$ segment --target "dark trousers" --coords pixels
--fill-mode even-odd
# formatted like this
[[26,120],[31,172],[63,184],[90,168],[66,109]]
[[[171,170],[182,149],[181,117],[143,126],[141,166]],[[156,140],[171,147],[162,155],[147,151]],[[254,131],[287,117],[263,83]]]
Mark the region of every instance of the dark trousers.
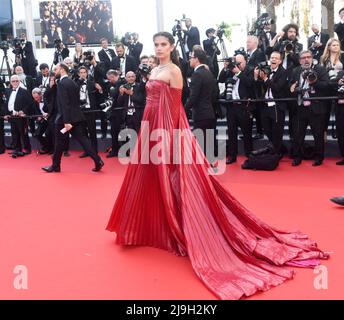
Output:
[[269,107],[267,106],[262,109],[262,122],[265,134],[266,134],[269,140],[273,145],[276,152],[280,153],[282,148],[284,128],[285,122],[285,112],[277,107]]
[[117,110],[113,111],[110,118],[111,128],[112,146],[112,150],[111,152],[116,155],[117,155],[120,148],[119,136],[120,132],[124,126],[125,120],[123,114],[123,110]]
[[0,119],[0,152],[6,151],[5,150],[5,142],[4,135],[5,137],[4,128],[4,120],[2,119]]
[[108,121],[105,113],[104,112],[100,112],[100,116],[99,116],[101,123],[101,132],[103,136],[106,136],[108,128]]
[[262,111],[263,105],[262,107],[261,103],[256,103],[256,105],[253,111],[252,112],[253,118],[255,119],[256,131],[257,134],[263,134],[263,130],[262,117]]
[[35,130],[34,136],[39,142],[43,151],[47,151],[48,152],[53,151],[53,131],[52,133],[50,129],[49,131],[49,122],[46,120],[42,120],[37,122],[36,132]]
[[335,116],[336,114],[336,127],[338,142],[339,147],[340,151],[342,157],[344,157],[344,104],[337,104],[336,107]]
[[[93,159],[96,164],[101,160],[95,150],[93,149],[90,141],[85,134],[84,123],[74,123],[72,128],[70,132],[73,138],[75,138],[83,148],[85,152]],[[69,133],[63,134],[59,131],[64,128],[64,124],[55,124],[55,148],[53,158],[53,167],[59,167],[60,165],[63,152],[66,150],[69,138]]]
[[14,148],[14,152],[22,152],[23,149],[26,149],[27,151],[31,151],[31,147],[28,135],[28,130],[27,119],[23,118],[10,118],[12,140],[12,143]]
[[247,156],[251,153],[253,148],[252,137],[252,121],[250,112],[247,109],[245,104],[236,103],[227,107],[227,122],[229,139],[228,142],[228,153],[230,157],[237,157],[238,151],[238,127],[240,127],[243,135],[244,147],[245,155]]
[[324,152],[325,144],[324,140],[325,122],[326,114],[317,114],[311,111],[310,107],[304,107],[300,106],[304,109],[298,111],[297,117],[297,121],[295,123],[295,129],[296,135],[294,144],[295,156],[296,158],[301,159],[303,158],[302,149],[308,125],[310,126],[314,140],[315,146],[314,150],[314,154],[315,160],[324,160]]
[[[201,147],[202,146],[203,147],[203,151],[206,156],[217,156],[216,130],[217,119],[205,119],[203,120],[195,120],[194,122],[194,126],[193,130],[201,130],[202,134],[200,137],[196,133],[196,137]],[[207,130],[213,130],[214,138],[212,141],[208,141],[207,136]],[[207,148],[207,144],[213,146],[213,150],[212,151],[214,154],[207,154]],[[210,151],[211,150],[208,150],[209,153]]]
[[89,138],[91,142],[91,144],[94,150],[98,151],[97,135],[96,128],[96,118],[95,113],[85,113],[86,123],[85,130],[86,128],[86,133]]

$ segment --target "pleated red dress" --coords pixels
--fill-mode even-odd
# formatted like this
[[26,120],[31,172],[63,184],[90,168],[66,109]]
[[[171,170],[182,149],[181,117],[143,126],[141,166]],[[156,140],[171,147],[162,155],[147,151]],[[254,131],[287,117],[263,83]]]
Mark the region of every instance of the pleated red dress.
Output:
[[[129,164],[122,186],[114,206],[107,230],[117,232],[116,242],[121,245],[131,245],[150,246],[163,249],[182,256],[188,256],[195,272],[204,284],[220,299],[237,299],[252,295],[258,291],[265,291],[293,277],[294,272],[289,266],[306,267],[314,267],[320,263],[320,259],[328,259],[328,254],[321,251],[314,242],[302,233],[281,231],[269,226],[254,216],[225,189],[214,176],[209,175],[209,165],[190,129],[181,101],[181,90],[172,88],[160,79],[147,82],[147,101],[140,133],[132,159],[147,159],[147,152],[153,153],[157,147],[164,148],[171,161],[179,151],[179,164],[170,164],[166,161],[160,164],[155,164],[149,161],[141,161],[137,164]],[[183,133],[178,152],[173,149],[172,136],[177,128]],[[154,135],[154,131],[165,133],[170,139],[151,141],[149,134]],[[185,154],[185,145],[194,145],[194,152],[191,161]],[[197,153],[203,162],[195,159]],[[145,124],[149,124],[149,130],[144,129]]]

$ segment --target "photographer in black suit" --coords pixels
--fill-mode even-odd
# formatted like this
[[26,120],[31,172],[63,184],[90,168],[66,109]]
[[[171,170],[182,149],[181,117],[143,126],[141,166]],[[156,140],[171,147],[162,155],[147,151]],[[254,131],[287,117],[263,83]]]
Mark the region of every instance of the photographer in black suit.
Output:
[[308,50],[310,50],[313,54],[313,58],[319,62],[320,62],[320,59],[324,52],[326,44],[330,38],[330,36],[329,35],[322,32],[320,32],[320,29],[318,25],[314,24],[312,26],[312,30],[314,34],[308,38]]
[[184,31],[184,40],[186,52],[187,56],[190,52],[192,52],[194,46],[196,45],[200,45],[200,35],[199,31],[197,27],[192,26],[192,21],[190,18],[186,18],[185,21],[185,23],[186,29],[182,30]]
[[28,91],[20,87],[20,81],[18,75],[12,75],[10,80],[11,88],[7,90],[6,97],[7,103],[5,111],[6,119],[10,121],[11,127],[11,131],[13,142],[14,150],[12,154],[13,158],[24,156],[23,148],[28,148],[28,142],[27,144],[28,135],[28,131],[27,120],[25,116],[32,113],[33,101],[31,95]]
[[120,76],[123,81],[124,84],[125,81],[125,77],[128,71],[136,72],[138,66],[134,58],[129,55],[125,54],[125,48],[123,44],[118,42],[115,46],[117,56],[113,58],[111,65],[111,69],[113,69],[120,72]]
[[[96,114],[92,111],[96,110],[96,95],[97,89],[94,81],[88,74],[88,70],[84,65],[78,69],[79,78],[76,82],[79,88],[80,96],[80,105],[81,109],[84,113],[86,119],[86,123],[85,127],[86,131],[86,134],[89,138],[94,151],[98,152],[98,148],[96,128]],[[78,157],[83,158],[88,157],[88,154],[85,152]]]
[[226,163],[231,164],[237,162],[238,146],[238,127],[240,127],[243,134],[243,137],[245,154],[247,158],[252,151],[252,107],[249,106],[247,102],[236,102],[236,100],[253,98],[253,86],[254,84],[253,69],[247,65],[245,57],[242,55],[236,55],[232,60],[228,66],[230,70],[232,87],[232,93],[230,98],[232,101],[227,108],[227,120],[229,139],[228,149],[229,157]]
[[344,8],[341,8],[339,12],[340,20],[340,22],[336,24],[335,23],[334,30],[337,34],[338,38],[341,43],[341,49],[344,50]]
[[203,46],[204,50],[206,53],[211,64],[210,68],[216,79],[217,79],[219,72],[219,68],[217,56],[221,54],[221,52],[217,46],[215,41],[216,37],[216,30],[212,28],[210,28],[206,30],[206,35],[208,39],[204,40],[203,42]]
[[314,139],[315,145],[313,166],[319,166],[323,163],[324,155],[324,140],[326,108],[326,104],[322,101],[315,100],[311,101],[303,100],[304,98],[315,97],[322,97],[326,96],[329,90],[329,77],[325,68],[318,65],[313,66],[313,57],[311,51],[305,51],[300,54],[300,60],[301,66],[294,69],[291,81],[290,91],[293,95],[298,97],[296,123],[293,127],[296,129],[294,147],[295,157],[293,161],[293,166],[299,166],[301,163],[303,158],[302,149],[304,142],[307,127],[310,125]]
[[115,51],[112,49],[108,48],[108,41],[106,38],[102,38],[100,41],[102,48],[98,53],[99,60],[104,64],[104,68],[106,72],[111,68],[111,64],[112,60],[116,57]]
[[[270,66],[265,68],[257,67],[254,72],[254,77],[257,84],[262,86],[264,93],[263,97],[266,99],[274,99],[285,98],[287,95],[287,91],[288,83],[286,70],[281,66],[282,60],[282,56],[280,52],[273,52],[270,57]],[[262,122],[264,131],[273,145],[276,153],[282,154],[282,146],[285,118],[285,113],[287,109],[287,104],[284,102],[266,102],[263,106],[261,116],[262,114]]]
[[[190,65],[194,70],[191,80],[190,87],[190,94],[186,104],[186,111],[192,110],[192,118],[194,122],[194,131],[201,130],[203,136],[199,137],[196,133],[196,137],[199,141],[200,145],[204,147],[204,153],[208,156],[206,147],[209,142],[207,142],[207,130],[212,130],[215,135],[216,121],[216,117],[214,109],[214,103],[218,98],[216,89],[217,85],[215,80],[207,65],[208,59],[205,51],[199,46],[195,46],[190,55]],[[215,136],[212,142],[212,145],[215,141]]]
[[55,44],[55,48],[54,59],[53,64],[55,65],[63,62],[65,58],[69,57],[69,50],[60,39],[56,39],[54,43]]
[[75,139],[81,144],[84,150],[93,160],[95,164],[93,171],[97,172],[101,170],[104,164],[103,162],[91,145],[85,134],[84,125],[85,118],[80,108],[80,99],[79,88],[72,80],[68,78],[68,67],[63,64],[58,64],[55,70],[56,76],[60,79],[57,88],[57,109],[58,109],[55,121],[55,149],[53,157],[53,162],[51,166],[41,168],[45,171],[49,173],[61,171],[60,165],[63,152],[65,148],[68,138],[66,133],[70,132]]
[[19,41],[18,44],[15,50],[21,57],[21,64],[24,70],[25,74],[32,77],[32,78],[36,78],[37,77],[37,73],[36,66],[38,65],[36,59],[34,55],[33,46],[32,42],[26,40],[26,34],[23,33],[20,40],[23,40],[19,46]]
[[135,62],[138,66],[140,63],[140,58],[143,48],[143,44],[139,42],[139,37],[138,33],[132,33],[130,37],[130,43],[128,47],[129,51],[129,56],[132,56],[135,60]]

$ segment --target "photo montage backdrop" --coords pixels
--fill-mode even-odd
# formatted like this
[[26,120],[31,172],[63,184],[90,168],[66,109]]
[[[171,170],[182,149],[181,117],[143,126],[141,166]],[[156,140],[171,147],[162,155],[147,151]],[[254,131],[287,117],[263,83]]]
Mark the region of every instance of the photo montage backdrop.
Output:
[[73,44],[77,43],[88,44],[98,44],[100,39],[104,37],[111,41],[114,39],[113,30],[112,5],[110,0],[86,0],[82,1],[40,1],[40,14],[42,41],[44,46],[49,47],[54,46],[55,40],[60,39],[65,44]]

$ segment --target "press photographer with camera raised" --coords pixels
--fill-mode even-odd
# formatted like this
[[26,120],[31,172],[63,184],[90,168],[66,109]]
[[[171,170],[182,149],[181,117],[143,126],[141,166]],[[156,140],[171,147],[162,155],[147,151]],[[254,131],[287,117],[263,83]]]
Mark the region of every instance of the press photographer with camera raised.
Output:
[[302,150],[308,125],[310,126],[315,142],[313,167],[322,165],[324,158],[324,144],[325,120],[327,108],[325,103],[320,100],[308,101],[304,99],[316,97],[323,97],[327,95],[329,90],[329,83],[330,79],[326,70],[323,66],[313,64],[313,59],[312,52],[308,50],[300,53],[300,66],[294,69],[291,80],[290,93],[298,98],[296,109],[295,123],[293,127],[295,131],[294,147],[294,155],[293,166],[299,166],[303,159],[303,154]]
[[[203,47],[208,57],[211,64],[210,69],[214,75],[215,79],[216,77],[216,80],[219,74],[219,68],[217,56],[221,54],[221,52],[217,46],[216,41],[217,32],[214,28],[210,28],[206,30],[206,33],[207,39],[203,41]],[[220,36],[222,36],[221,32],[222,32],[220,29]]]
[[126,83],[120,86],[119,91],[119,96],[117,102],[117,108],[123,108],[125,113],[125,124],[127,128],[134,129],[137,133],[140,127],[146,101],[146,94],[145,87],[136,82],[136,76],[134,72],[130,71],[126,74]]
[[292,23],[285,26],[282,31],[277,34],[271,42],[270,46],[267,50],[267,54],[270,55],[274,51],[278,51],[282,53],[282,66],[287,70],[289,80],[292,74],[293,69],[299,65],[299,56],[300,52],[304,49],[302,44],[298,42],[299,32],[299,27],[295,24]]
[[234,76],[230,79],[232,84],[231,101],[227,108],[227,122],[229,138],[228,145],[228,149],[229,157],[226,163],[231,165],[237,161],[238,147],[238,127],[240,127],[243,134],[244,148],[245,154],[247,158],[252,151],[252,110],[250,104],[246,102],[237,102],[234,100],[249,99],[253,97],[254,82],[253,69],[247,65],[244,55],[238,54],[229,62],[228,68]]
[[[282,62],[282,53],[275,51],[270,55],[270,65],[265,64],[261,64],[256,67],[254,73],[254,77],[257,85],[262,86],[263,90],[263,97],[268,100],[273,99],[285,98],[287,94],[288,83],[286,70],[281,66]],[[262,123],[265,133],[272,144],[276,153],[282,155],[282,145],[285,119],[285,115],[287,108],[286,102],[276,102],[272,101],[264,103],[261,111]]]
[[324,53],[325,47],[330,38],[328,34],[321,32],[319,27],[317,24],[313,24],[311,29],[314,34],[308,38],[308,48],[313,54],[313,58],[319,62],[320,58],[323,54]]
[[54,59],[53,64],[56,65],[63,62],[65,58],[69,57],[69,49],[65,47],[64,43],[59,39],[56,39],[54,42],[55,48]]
[[143,49],[143,45],[140,41],[139,43],[139,37],[138,33],[134,32],[135,33],[131,33],[130,38],[130,43],[128,47],[129,51],[129,56],[131,56],[134,58],[137,65],[140,63],[140,57]]
[[106,103],[111,104],[110,114],[109,115],[109,119],[111,126],[111,132],[112,142],[110,151],[106,157],[109,158],[117,157],[120,146],[119,138],[119,134],[121,130],[125,124],[125,114],[124,109],[118,108],[117,103],[118,98],[119,94],[119,89],[121,85],[120,74],[115,70],[110,70],[106,73],[107,81],[105,87],[105,93],[107,98]]
[[[83,112],[86,119],[86,123],[85,128],[88,136],[91,142],[93,149],[98,153],[98,148],[96,128],[96,114],[92,111],[96,110],[96,91],[97,91],[95,83],[92,77],[89,77],[88,70],[85,66],[81,66],[78,70],[78,75],[79,77],[76,83],[78,85],[80,94],[80,107]],[[85,152],[78,157],[80,158],[85,158],[89,155]]]

